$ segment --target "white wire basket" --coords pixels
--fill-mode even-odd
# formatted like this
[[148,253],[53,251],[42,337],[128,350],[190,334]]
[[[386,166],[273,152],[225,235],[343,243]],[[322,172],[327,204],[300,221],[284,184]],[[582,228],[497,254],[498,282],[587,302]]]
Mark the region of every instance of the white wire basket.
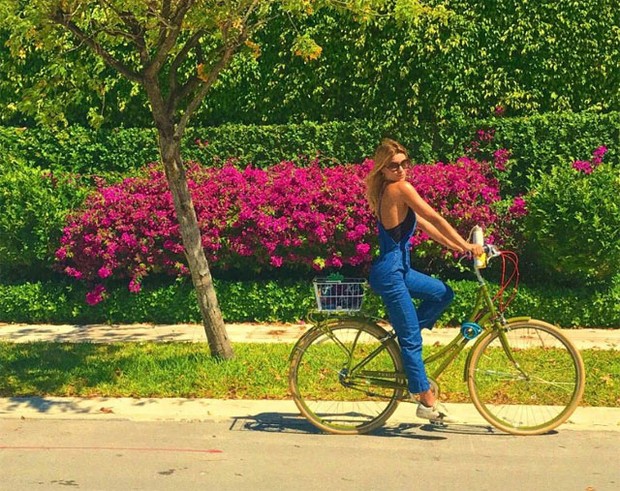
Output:
[[327,278],[315,278],[313,282],[318,311],[349,312],[361,311],[365,290],[366,280],[359,278],[348,278],[335,280]]

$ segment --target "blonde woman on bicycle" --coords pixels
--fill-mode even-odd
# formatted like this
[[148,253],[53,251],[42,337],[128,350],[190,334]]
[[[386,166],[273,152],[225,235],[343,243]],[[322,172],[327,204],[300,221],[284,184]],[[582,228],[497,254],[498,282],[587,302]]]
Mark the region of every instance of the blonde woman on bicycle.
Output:
[[[373,168],[366,179],[368,203],[377,217],[380,251],[379,256],[373,263],[370,273],[370,285],[382,298],[399,341],[410,394],[419,401],[416,416],[433,421],[450,421],[445,407],[437,401],[427,377],[422,357],[422,328],[431,329],[453,299],[454,293],[446,283],[412,269],[410,262],[411,238],[417,226],[432,239],[449,248],[461,252],[469,252],[477,256],[483,253],[482,246],[467,242],[446,220],[421,198],[414,187],[406,179],[408,168],[411,164],[406,149],[394,140],[384,139],[375,151]],[[412,297],[422,301],[417,308],[413,305]]]

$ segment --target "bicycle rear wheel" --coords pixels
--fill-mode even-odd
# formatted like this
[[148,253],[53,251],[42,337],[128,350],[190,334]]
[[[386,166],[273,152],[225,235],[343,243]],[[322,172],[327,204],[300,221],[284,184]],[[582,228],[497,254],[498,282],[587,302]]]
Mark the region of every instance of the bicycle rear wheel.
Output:
[[515,435],[534,435],[548,432],[562,423],[573,413],[582,397],[585,385],[585,368],[579,352],[561,331],[543,321],[532,320],[510,322],[504,332],[511,355],[516,363],[512,361],[503,346],[500,333],[494,331],[474,347],[468,367],[468,386],[474,405],[486,420],[499,429]]
[[406,390],[406,386],[399,347],[394,339],[387,339],[388,333],[377,325],[357,319],[342,319],[325,326],[312,328],[299,340],[292,352],[289,376],[289,386],[295,402],[302,414],[317,428],[334,434],[359,434],[369,432],[380,427],[393,413]]

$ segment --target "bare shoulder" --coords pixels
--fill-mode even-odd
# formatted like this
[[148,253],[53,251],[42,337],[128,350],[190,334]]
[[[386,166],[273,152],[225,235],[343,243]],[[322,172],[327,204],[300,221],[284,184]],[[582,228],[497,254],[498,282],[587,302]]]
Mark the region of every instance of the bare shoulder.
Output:
[[402,180],[398,181],[388,182],[385,187],[385,191],[388,192],[394,193],[398,192],[402,192],[402,189],[411,185],[408,181]]
[[401,196],[405,196],[414,194],[418,194],[414,187],[410,182],[404,180],[402,181],[398,181],[391,184],[390,187],[393,187],[393,192]]
[[412,184],[407,181],[398,181],[390,185],[393,186],[393,193],[392,198],[393,200],[405,203],[417,213],[420,214],[424,214],[427,210],[428,206]]

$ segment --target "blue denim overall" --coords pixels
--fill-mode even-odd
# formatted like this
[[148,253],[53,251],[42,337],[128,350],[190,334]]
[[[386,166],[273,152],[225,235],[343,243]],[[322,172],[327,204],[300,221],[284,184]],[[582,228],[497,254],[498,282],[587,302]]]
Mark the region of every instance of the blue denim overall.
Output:
[[[370,271],[369,280],[372,289],[381,296],[389,315],[390,321],[397,335],[402,353],[403,362],[408,381],[409,392],[416,394],[426,391],[430,388],[422,357],[422,341],[421,328],[431,329],[434,324],[453,299],[454,294],[451,288],[443,282],[412,269],[410,263],[411,238],[416,228],[415,220],[410,231],[406,232],[398,243],[390,236],[378,219],[380,255],[373,263]],[[420,299],[421,303],[416,310],[412,298]]]

